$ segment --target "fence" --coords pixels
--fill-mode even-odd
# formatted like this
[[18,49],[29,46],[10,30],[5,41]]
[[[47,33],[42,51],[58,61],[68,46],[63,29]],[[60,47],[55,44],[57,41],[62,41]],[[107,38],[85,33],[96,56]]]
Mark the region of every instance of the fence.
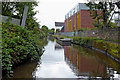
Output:
[[57,33],[58,35],[62,35],[70,37],[73,37],[75,34],[75,36],[86,37],[95,37],[100,39],[111,40],[120,40],[120,36],[119,38],[120,34],[120,28],[111,28],[107,29],[98,29],[85,31],[81,31],[77,32],[79,31],[73,32],[67,32]]

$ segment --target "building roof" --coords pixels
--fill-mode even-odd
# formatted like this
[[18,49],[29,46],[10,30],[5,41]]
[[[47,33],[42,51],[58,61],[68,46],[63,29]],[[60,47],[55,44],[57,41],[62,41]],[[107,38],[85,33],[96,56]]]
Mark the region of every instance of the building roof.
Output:
[[89,10],[89,6],[88,8],[85,3],[78,3],[75,7],[70,10],[65,16],[65,19],[67,19],[71,16],[77,12],[81,10]]
[[63,22],[55,22],[55,26],[57,27],[61,27],[65,26],[65,23]]

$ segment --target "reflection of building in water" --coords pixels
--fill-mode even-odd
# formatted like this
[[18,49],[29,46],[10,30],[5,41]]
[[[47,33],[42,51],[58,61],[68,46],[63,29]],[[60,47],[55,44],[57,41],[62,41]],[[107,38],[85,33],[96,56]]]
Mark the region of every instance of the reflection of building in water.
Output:
[[102,64],[98,63],[93,59],[89,58],[89,56],[82,55],[82,52],[79,52],[74,49],[71,47],[65,46],[64,49],[65,56],[65,60],[69,65],[72,70],[79,76],[89,76],[93,77],[91,76],[95,77],[99,76],[99,77],[103,76],[102,77],[104,76],[104,78],[107,73],[107,70],[105,66]]

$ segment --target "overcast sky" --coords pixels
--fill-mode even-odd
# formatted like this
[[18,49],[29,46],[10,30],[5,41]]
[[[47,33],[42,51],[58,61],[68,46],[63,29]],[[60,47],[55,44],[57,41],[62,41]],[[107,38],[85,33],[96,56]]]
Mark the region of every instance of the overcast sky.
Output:
[[54,28],[55,28],[55,24],[53,23],[58,22],[64,22],[65,18],[65,15],[75,6],[79,3],[83,3],[86,1],[84,0],[38,0],[39,2],[38,6],[34,9],[37,10],[39,12],[35,17],[37,18],[37,22],[40,22],[41,27],[43,25],[49,26],[48,27],[49,29]]

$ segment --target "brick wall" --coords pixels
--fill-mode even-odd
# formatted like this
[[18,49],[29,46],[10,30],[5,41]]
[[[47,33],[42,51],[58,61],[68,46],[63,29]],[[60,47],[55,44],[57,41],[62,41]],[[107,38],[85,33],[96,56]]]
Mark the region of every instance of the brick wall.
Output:
[[80,20],[81,18],[81,23],[80,28],[93,28],[94,27],[92,23],[94,23],[94,19],[93,21],[92,17],[90,17],[90,14],[88,10],[81,10],[81,14],[80,12],[81,16]]
[[[74,30],[79,30],[81,28],[93,28],[94,26],[93,27],[94,19],[93,20],[91,16],[90,15],[90,14],[88,10],[81,10],[76,13],[72,15],[72,16],[65,20],[65,32],[72,32]],[[98,13],[101,13],[101,11],[98,11]]]

